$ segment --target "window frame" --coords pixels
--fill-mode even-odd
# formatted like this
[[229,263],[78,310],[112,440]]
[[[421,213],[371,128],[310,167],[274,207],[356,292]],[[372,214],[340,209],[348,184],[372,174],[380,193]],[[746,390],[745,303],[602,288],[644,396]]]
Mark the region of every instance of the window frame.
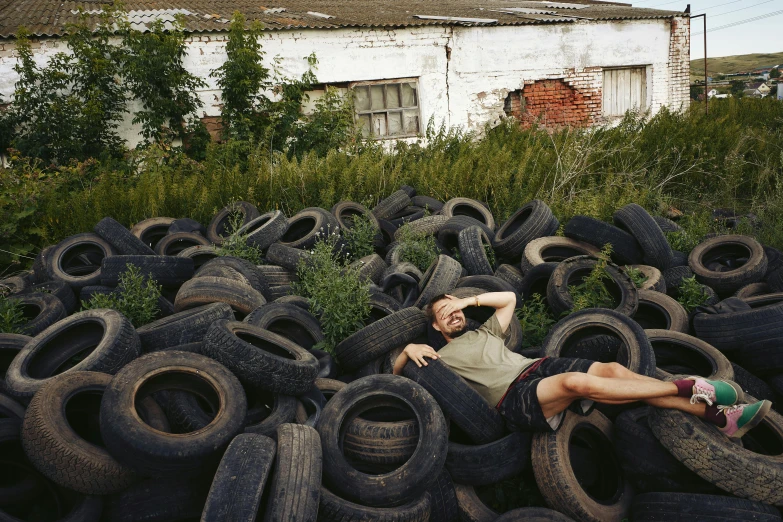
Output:
[[[354,106],[354,120],[357,128],[362,129],[359,125],[361,116],[369,115],[371,123],[370,132],[368,136],[363,136],[364,139],[385,140],[422,137],[421,126],[421,110],[419,88],[419,77],[410,77],[406,78],[401,78],[351,82],[349,86],[354,96],[354,103],[356,94],[355,88],[383,85],[384,109],[376,109],[360,110]],[[389,113],[400,113],[402,117],[403,130],[405,125],[404,112],[413,110],[417,111],[417,131],[413,133],[403,133],[391,135],[376,135],[372,126],[373,115],[378,114],[385,114],[388,129]],[[387,85],[398,85],[412,82],[415,86],[415,106],[407,107],[402,107],[402,93],[400,90],[400,107],[394,108],[386,108],[387,102]]]
[[[609,119],[620,119],[624,117],[628,110],[635,108],[642,111],[648,110],[651,104],[650,73],[649,75],[650,64],[633,64],[635,65],[614,66],[602,67],[602,104],[601,109],[602,117]],[[611,71],[633,70],[638,69],[643,71],[642,90],[642,105],[635,107],[630,107],[622,114],[607,114],[606,109],[606,89],[607,85],[606,78],[606,72]]]

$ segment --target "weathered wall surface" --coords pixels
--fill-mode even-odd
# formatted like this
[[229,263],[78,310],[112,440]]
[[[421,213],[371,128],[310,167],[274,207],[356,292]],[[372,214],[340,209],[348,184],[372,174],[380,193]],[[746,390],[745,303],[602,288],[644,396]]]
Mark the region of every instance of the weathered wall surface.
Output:
[[[560,124],[593,124],[601,122],[602,69],[606,67],[646,66],[648,106],[655,113],[665,104],[676,110],[688,101],[689,43],[689,19],[677,18],[673,20],[648,20],[539,25],[516,27],[424,27],[389,30],[361,29],[282,31],[265,33],[263,44],[267,62],[278,56],[283,70],[287,75],[301,75],[306,69],[305,57],[314,51],[319,61],[317,76],[322,83],[339,83],[404,78],[418,78],[422,130],[431,118],[435,124],[480,131],[486,123],[495,124],[503,117],[507,97],[515,92],[525,103],[516,106],[532,109],[526,118],[549,113]],[[188,40],[189,54],[185,62],[187,68],[204,79],[209,86],[199,94],[204,103],[200,116],[214,117],[220,114],[220,93],[210,73],[225,61],[226,33],[192,34]],[[0,94],[8,101],[17,77],[13,69],[16,60],[13,41],[0,40]],[[58,39],[41,39],[33,42],[37,61],[43,64],[55,53],[66,49]],[[138,129],[131,127],[129,114],[121,130],[131,146],[138,141]]]

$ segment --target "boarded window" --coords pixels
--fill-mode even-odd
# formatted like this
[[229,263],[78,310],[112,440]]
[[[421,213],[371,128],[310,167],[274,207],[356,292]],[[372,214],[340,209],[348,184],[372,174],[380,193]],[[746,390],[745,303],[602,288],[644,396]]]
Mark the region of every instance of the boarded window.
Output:
[[352,84],[355,100],[356,120],[364,137],[373,138],[391,138],[411,136],[417,136],[420,132],[420,117],[417,80],[407,79]]
[[603,115],[610,117],[624,116],[628,110],[635,109],[644,111],[647,107],[647,80],[645,67],[633,67],[635,68],[605,69],[603,75]]

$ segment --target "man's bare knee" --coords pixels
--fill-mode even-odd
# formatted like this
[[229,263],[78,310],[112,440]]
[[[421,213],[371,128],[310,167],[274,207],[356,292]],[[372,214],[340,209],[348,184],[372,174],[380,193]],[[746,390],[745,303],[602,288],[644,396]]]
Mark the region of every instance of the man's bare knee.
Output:
[[591,374],[601,377],[610,378],[633,378],[634,373],[622,365],[616,362],[611,362],[607,363],[595,363],[591,368]]
[[584,397],[588,396],[591,390],[590,378],[587,374],[573,372],[575,373],[569,373],[563,374],[562,381],[561,383],[564,389],[571,395],[578,397]]

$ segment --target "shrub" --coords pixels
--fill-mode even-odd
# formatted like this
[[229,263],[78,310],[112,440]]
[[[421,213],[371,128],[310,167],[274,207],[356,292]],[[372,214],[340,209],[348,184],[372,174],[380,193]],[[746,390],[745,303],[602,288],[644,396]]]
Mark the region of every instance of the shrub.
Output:
[[308,260],[303,260],[297,267],[298,282],[293,285],[295,293],[308,299],[311,312],[319,318],[324,335],[324,341],[315,346],[334,355],[334,347],[340,342],[363,327],[365,319],[369,317],[371,309],[369,302],[370,297],[369,286],[361,280],[357,270],[346,265],[341,261],[336,251],[337,235],[331,234],[317,241]]
[[576,285],[570,285],[569,289],[574,305],[572,309],[563,314],[566,315],[588,308],[614,308],[616,304],[605,285],[603,281],[611,280],[611,276],[607,273],[606,268],[610,259],[612,250],[611,244],[606,244],[599,254],[597,263],[593,268],[588,276],[584,278],[582,282]]
[[0,293],[0,333],[21,333],[20,327],[27,322],[24,316],[22,304],[16,299],[8,297]]
[[160,310],[158,301],[161,296],[161,288],[154,280],[144,276],[136,265],[128,264],[125,271],[121,274],[117,289],[109,294],[95,294],[87,303],[83,305],[83,309],[109,308],[118,311],[130,320],[134,327],[140,327],[154,320]]
[[353,223],[351,228],[342,230],[347,243],[347,249],[353,259],[358,259],[375,253],[374,244],[375,238],[379,231],[370,219],[362,214],[353,218]]
[[637,289],[640,289],[648,279],[643,273],[640,269],[629,266],[625,266],[624,269],[625,273],[627,274],[634,284]]
[[540,294],[536,293],[527,299],[523,307],[515,310],[516,316],[520,323],[523,341],[522,348],[541,346],[542,342],[549,332],[551,328],[556,322],[543,298]]
[[229,217],[228,230],[229,234],[224,239],[223,243],[216,249],[219,256],[230,256],[244,259],[256,265],[263,264],[263,254],[261,250],[255,246],[247,242],[248,235],[239,233],[243,219],[243,215],[239,212],[232,212]]
[[400,252],[400,259],[414,264],[417,268],[423,272],[427,270],[432,263],[438,258],[439,253],[434,236],[418,231],[411,227],[409,223],[405,223],[400,227],[398,240]]
[[685,309],[689,313],[699,306],[703,305],[709,298],[709,296],[705,290],[703,285],[696,280],[695,276],[683,279],[681,284],[678,289],[678,295],[677,300]]

